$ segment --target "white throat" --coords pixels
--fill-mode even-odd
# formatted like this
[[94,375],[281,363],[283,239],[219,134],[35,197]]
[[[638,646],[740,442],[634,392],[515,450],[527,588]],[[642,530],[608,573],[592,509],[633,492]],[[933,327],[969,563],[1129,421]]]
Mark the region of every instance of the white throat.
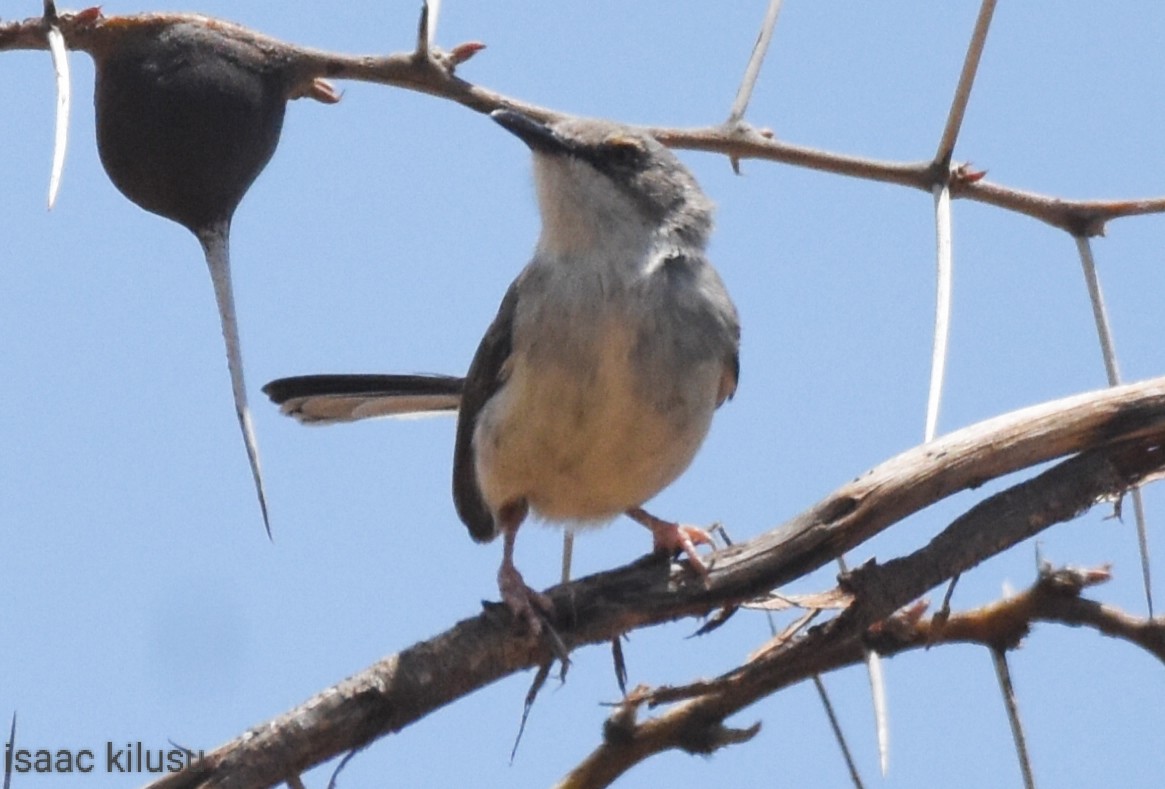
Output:
[[656,229],[642,217],[639,207],[607,177],[585,162],[570,156],[543,156],[535,156],[535,177],[542,220],[542,231],[538,244],[538,257],[563,258],[586,258],[598,261],[624,261],[643,258],[654,241]]

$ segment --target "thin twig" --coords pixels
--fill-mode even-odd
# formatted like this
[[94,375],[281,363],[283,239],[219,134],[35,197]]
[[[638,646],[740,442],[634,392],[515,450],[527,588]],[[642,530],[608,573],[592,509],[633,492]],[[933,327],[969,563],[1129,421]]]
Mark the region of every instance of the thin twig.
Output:
[[[507,106],[544,121],[564,117],[563,112],[529,103],[467,82],[425,60],[419,63],[412,52],[381,56],[360,56],[296,46],[227,22],[193,14],[146,14],[105,18],[84,12],[59,16],[60,27],[69,48],[90,51],[136,25],[156,27],[179,23],[214,25],[217,32],[250,42],[268,51],[271,57],[293,62],[297,85],[292,85],[292,95],[309,95],[317,78],[353,79],[418,91],[460,103],[474,111],[486,113]],[[697,129],[646,126],[645,130],[671,147],[712,152],[739,159],[761,159],[874,181],[904,185],[930,192],[935,182],[934,161],[894,162],[834,153],[771,139],[759,134],[743,135],[720,126]],[[982,179],[953,179],[950,196],[981,202],[1031,217],[1077,235],[1101,235],[1107,222],[1122,217],[1165,212],[1165,197],[1112,200],[1071,200],[991,183]],[[43,20],[35,19],[0,24],[0,50],[46,48]],[[467,54],[480,49],[480,44],[464,45]]]
[[[1082,589],[1108,579],[1107,571],[1066,569],[1042,574],[1034,585],[1020,594],[971,611],[954,614],[942,628],[921,617],[918,605],[888,613],[876,629],[865,624],[875,610],[883,610],[893,602],[883,597],[863,614],[857,607],[775,650],[771,650],[713,681],[693,683],[694,695],[684,696],[679,688],[644,692],[648,702],[661,696],[688,700],[636,725],[621,742],[604,742],[573,769],[557,787],[605,787],[636,764],[657,753],[670,749],[687,750],[693,735],[701,731],[715,732],[719,722],[767,695],[825,671],[858,664],[862,657],[862,644],[871,637],[885,656],[947,643],[975,643],[992,647],[1015,644],[1035,621],[1090,625],[1100,632],[1125,638],[1165,660],[1165,623],[1134,617],[1079,597]],[[910,572],[930,565],[934,557],[925,549],[898,561],[906,586],[893,590],[895,600],[921,588],[928,580]],[[1040,476],[1045,482],[1057,477],[1079,461],[1072,460]],[[977,524],[985,526],[996,516],[980,504],[974,509],[984,516]],[[1058,483],[1044,491],[1050,497],[1059,497]],[[1070,490],[1074,483],[1065,479],[1063,490]],[[1023,519],[1032,513],[1016,512],[1013,516]],[[968,523],[969,512],[957,522]]]
[[944,169],[948,169],[962,123],[997,0],[983,0],[965,58],[953,101],[949,111],[947,121],[934,158],[935,164]]
[[[1113,335],[1089,238],[1082,236],[1075,236],[1076,243],[1091,304],[1109,386],[1116,386],[1121,383],[1121,379]],[[1147,523],[1141,491],[1137,488],[1131,491],[1140,558],[1143,585],[1149,616],[1154,615],[1151,575],[1150,551],[1148,542]]]
[[1032,767],[1023,729],[1020,719],[1018,705],[1007,661],[1006,651],[1001,648],[991,648],[990,652],[1003,698],[1026,789],[1035,789]]
[[937,627],[941,628],[944,623],[949,619],[951,612],[950,604],[956,587],[962,575],[957,573],[949,581],[940,606],[933,618]]

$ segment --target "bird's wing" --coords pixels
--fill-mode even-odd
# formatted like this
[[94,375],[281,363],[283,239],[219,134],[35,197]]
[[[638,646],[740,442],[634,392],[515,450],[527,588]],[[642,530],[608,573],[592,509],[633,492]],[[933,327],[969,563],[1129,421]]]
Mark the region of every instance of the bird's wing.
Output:
[[265,385],[262,390],[284,413],[305,424],[322,425],[381,417],[412,416],[455,411],[459,408],[464,379],[455,376],[410,374],[406,375],[339,374],[335,375],[308,375],[277,379]]
[[457,512],[475,540],[485,542],[493,539],[497,532],[492,512],[484,500],[478,483],[473,438],[477,420],[483,407],[504,383],[504,369],[512,349],[512,333],[520,285],[524,277],[519,277],[510,287],[502,301],[497,315],[482,339],[471,363],[465,379],[455,441],[453,472],[453,498]]
[[[740,367],[739,351],[741,334],[739,316],[718,273],[701,252],[690,250],[672,250],[661,257],[661,264],[654,269],[656,280],[644,282],[648,307],[657,320],[645,325],[655,334],[644,343],[645,348],[654,348],[660,331],[676,336],[687,336],[691,342],[690,353],[705,358],[721,358],[722,370],[716,403],[717,408],[734,395],[739,381]],[[692,326],[698,327],[698,332],[692,333]],[[659,278],[667,282],[664,287]]]

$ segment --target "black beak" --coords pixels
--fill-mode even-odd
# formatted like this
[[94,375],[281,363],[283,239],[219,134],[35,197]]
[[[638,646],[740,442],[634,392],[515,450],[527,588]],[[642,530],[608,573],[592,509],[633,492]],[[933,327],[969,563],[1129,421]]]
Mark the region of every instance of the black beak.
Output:
[[499,109],[490,113],[490,117],[500,125],[526,143],[533,151],[545,153],[568,153],[571,148],[567,141],[554,132],[547,124],[512,109]]

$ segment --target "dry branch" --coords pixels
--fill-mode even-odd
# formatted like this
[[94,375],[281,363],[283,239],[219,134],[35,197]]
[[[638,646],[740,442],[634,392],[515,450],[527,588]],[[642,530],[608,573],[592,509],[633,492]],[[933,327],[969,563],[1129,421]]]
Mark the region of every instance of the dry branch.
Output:
[[[482,47],[476,43],[461,44],[446,53],[430,47],[424,51],[381,55],[350,55],[294,45],[235,24],[195,14],[152,13],[129,16],[104,17],[89,11],[60,15],[55,22],[69,48],[93,53],[116,44],[119,36],[144,34],[150,30],[180,22],[207,25],[264,51],[268,57],[290,67],[296,78],[296,95],[312,95],[314,82],[326,78],[357,80],[404,88],[451,100],[484,114],[502,107],[512,107],[541,120],[562,117],[562,112],[534,105],[462,80],[454,74],[454,68]],[[948,168],[931,161],[891,162],[827,152],[776,140],[741,123],[696,129],[652,127],[646,130],[671,147],[723,154],[733,159],[761,159],[864,179],[903,185],[930,192],[935,184],[950,182],[952,197],[982,202],[1034,218],[1078,236],[1102,235],[1107,221],[1126,216],[1165,212],[1165,197],[1115,200],[1067,200],[992,183],[961,167]],[[47,22],[40,17],[0,24],[0,50],[47,49]]]
[[[1144,440],[1091,450],[1063,462],[1035,478],[990,497],[955,521],[928,545],[909,556],[878,565],[871,561],[843,580],[843,586],[855,594],[855,602],[839,616],[798,639],[786,639],[716,680],[644,694],[639,701],[655,704],[689,698],[663,714],[628,729],[618,740],[607,739],[558,785],[560,789],[606,786],[639,762],[668,749],[704,754],[737,740],[740,732],[725,726],[727,717],[771,694],[812,676],[862,661],[870,628],[938,583],[1052,525],[1073,518],[1103,498],[1123,492],[1132,481],[1142,479],[1163,462],[1163,433]],[[1161,658],[1165,622],[1138,619],[1095,605],[1043,604],[1046,597],[1030,594],[1013,604],[1001,603],[979,615],[961,618],[954,629],[946,616],[939,617],[942,627],[917,628],[914,639],[878,640],[877,649],[887,655],[905,648],[950,640],[975,641],[999,650],[1015,646],[1034,619],[1056,621],[1057,614],[1070,609],[1064,620],[1073,625],[1090,614],[1088,622],[1107,634],[1119,634]],[[1075,595],[1084,586],[1054,583],[1053,591]],[[878,631],[892,634],[903,629],[892,620]],[[917,606],[899,616],[908,622],[919,614]]]
[[[1072,453],[1083,452],[1031,481],[987,499],[912,556],[861,567],[846,577],[855,602],[831,622],[725,676],[712,690],[642,727],[652,752],[673,747],[693,748],[693,725],[706,736],[728,715],[786,684],[860,659],[864,630],[937,584],[1057,522],[1071,518],[1104,497],[1118,495],[1165,465],[1165,377],[1138,384],[1085,394],[1015,412],[967,428],[899,455],[847,484],[807,512],[772,531],[714,554],[706,586],[685,570],[653,558],[547,590],[559,614],[554,624],[569,647],[606,642],[628,631],[748,600],[817,568],[895,522],[951,494],[1008,473]],[[440,635],[387,658],[275,720],[259,726],[209,754],[195,769],[163,778],[153,787],[269,786],[347,750],[364,747],[378,737],[395,732],[457,698],[512,673],[545,663],[550,657],[542,646],[515,636],[509,615],[492,608]]]

